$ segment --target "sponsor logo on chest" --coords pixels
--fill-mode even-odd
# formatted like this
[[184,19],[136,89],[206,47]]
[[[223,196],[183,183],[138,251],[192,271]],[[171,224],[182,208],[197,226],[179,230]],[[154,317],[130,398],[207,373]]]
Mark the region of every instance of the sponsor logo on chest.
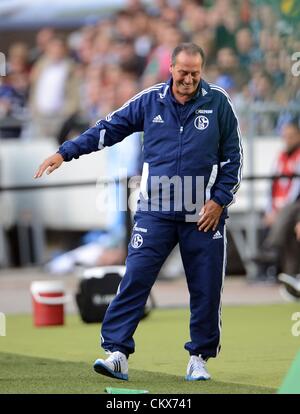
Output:
[[200,114],[211,114],[213,113],[213,109],[197,109],[195,112],[195,114],[199,115]]

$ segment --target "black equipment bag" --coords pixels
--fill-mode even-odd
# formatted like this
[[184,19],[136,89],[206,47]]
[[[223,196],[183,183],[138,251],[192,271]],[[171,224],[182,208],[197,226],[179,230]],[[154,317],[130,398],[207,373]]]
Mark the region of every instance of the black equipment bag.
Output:
[[[104,266],[102,267],[98,267],[86,270],[79,284],[78,292],[76,294],[76,301],[82,320],[87,323],[98,323],[103,321],[105,313],[110,303],[116,294],[119,285],[125,272],[125,266]],[[154,307],[154,301],[151,295],[150,296],[145,309],[143,317],[148,316],[150,309]]]

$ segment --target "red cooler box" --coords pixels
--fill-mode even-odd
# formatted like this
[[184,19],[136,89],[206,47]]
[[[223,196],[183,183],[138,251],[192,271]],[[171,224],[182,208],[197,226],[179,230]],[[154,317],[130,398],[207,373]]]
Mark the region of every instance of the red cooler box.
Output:
[[69,299],[65,293],[64,282],[60,281],[36,281],[32,282],[30,290],[31,290],[33,309],[33,313],[34,325],[39,327],[41,326],[60,325],[64,325],[64,305]]

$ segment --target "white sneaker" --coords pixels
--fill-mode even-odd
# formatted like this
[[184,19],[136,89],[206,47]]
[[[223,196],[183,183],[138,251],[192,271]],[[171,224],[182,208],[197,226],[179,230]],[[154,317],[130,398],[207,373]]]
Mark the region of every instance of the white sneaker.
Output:
[[208,380],[212,377],[211,376],[206,369],[205,364],[206,366],[206,361],[203,360],[200,355],[198,356],[193,356],[195,355],[191,356],[187,367],[187,374],[185,378],[187,381]]
[[101,359],[97,359],[94,364],[94,370],[98,373],[107,376],[124,380],[128,380],[128,362],[126,357],[122,352],[116,351],[117,352],[112,352],[106,360]]
[[289,275],[285,273],[280,273],[278,276],[278,280],[283,283],[279,288],[279,291],[281,295],[285,300],[292,301],[299,301],[300,299],[300,279],[299,277],[300,275],[294,276]]

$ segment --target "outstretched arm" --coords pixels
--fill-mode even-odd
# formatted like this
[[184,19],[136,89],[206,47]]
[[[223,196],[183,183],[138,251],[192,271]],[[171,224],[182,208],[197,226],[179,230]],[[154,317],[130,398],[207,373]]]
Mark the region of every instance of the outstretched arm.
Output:
[[39,167],[34,176],[35,180],[37,178],[41,178],[45,171],[47,175],[51,173],[56,169],[60,167],[64,160],[61,154],[57,153],[55,153],[44,161]]
[[[109,147],[121,141],[126,137],[134,132],[143,131],[143,118],[144,112],[143,97],[147,92],[141,92],[127,102],[120,108],[108,115],[105,120],[100,120],[95,126],[90,128],[82,134],[71,140],[64,142],[60,147],[57,153],[52,155],[43,162],[35,174],[33,178],[40,178],[46,170],[49,175],[65,161],[67,162],[80,157],[82,155],[101,150],[105,147]],[[150,88],[155,91],[160,88]]]

